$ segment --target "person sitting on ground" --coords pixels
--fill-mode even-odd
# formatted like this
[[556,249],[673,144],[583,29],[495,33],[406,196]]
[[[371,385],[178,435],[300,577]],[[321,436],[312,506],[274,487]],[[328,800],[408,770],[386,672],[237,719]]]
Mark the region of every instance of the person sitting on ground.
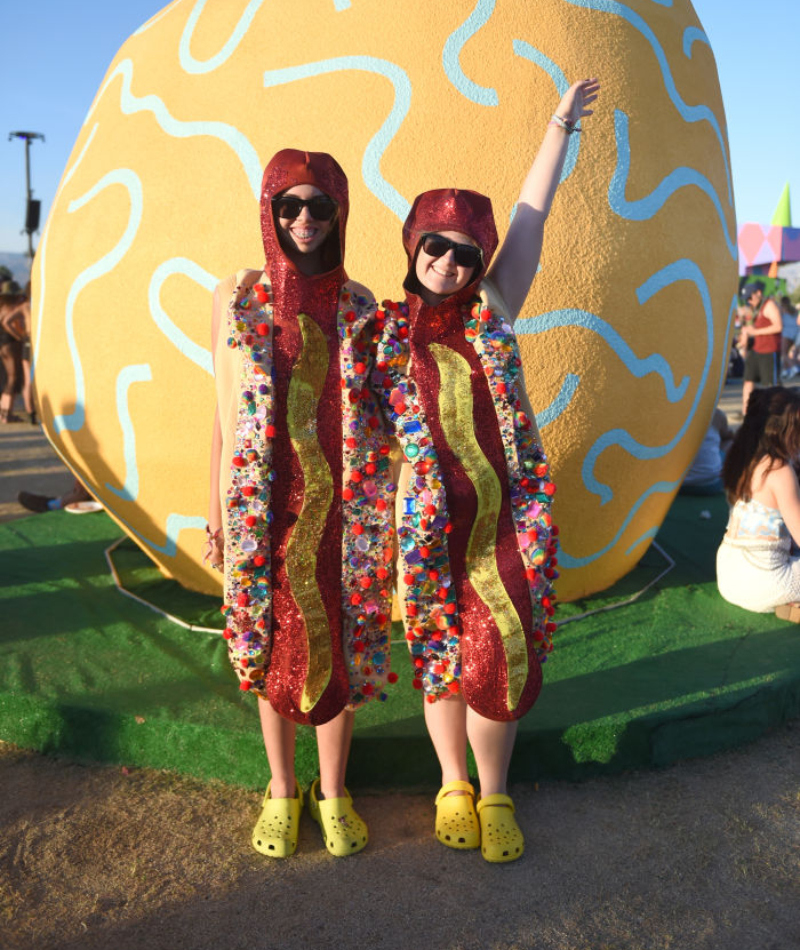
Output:
[[725,600],[750,611],[766,613],[774,610],[779,617],[800,622],[800,556],[797,545],[800,541],[800,484],[793,466],[800,456],[800,392],[790,388],[772,387],[751,393],[745,418],[734,439],[723,467],[723,481],[731,510],[728,525],[716,559],[718,590]]
[[[76,478],[70,491],[59,497],[52,497],[28,492],[23,490],[18,493],[18,502],[26,509],[35,513],[45,513],[49,511],[61,509],[71,505],[95,501],[79,480]],[[77,510],[99,510],[87,508]]]
[[679,490],[679,494],[699,496],[712,495],[722,493],[724,489],[722,478],[722,464],[734,438],[734,432],[729,426],[727,416],[723,410],[716,408],[710,424],[699,449],[687,473]]

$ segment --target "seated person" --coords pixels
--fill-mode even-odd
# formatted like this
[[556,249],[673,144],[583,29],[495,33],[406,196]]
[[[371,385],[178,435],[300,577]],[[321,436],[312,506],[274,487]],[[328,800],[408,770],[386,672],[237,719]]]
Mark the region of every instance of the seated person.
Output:
[[783,386],[752,391],[744,421],[735,436],[723,466],[723,480],[731,511],[726,533],[717,553],[717,584],[723,599],[753,612],[775,612],[780,617],[800,622],[800,557],[796,551],[800,538],[800,484],[793,465],[800,457],[800,392]]
[[722,466],[727,452],[734,438],[734,433],[729,426],[727,417],[722,409],[716,408],[710,424],[699,449],[687,473],[679,490],[679,494],[692,495],[712,495],[722,493],[724,489],[722,478]]

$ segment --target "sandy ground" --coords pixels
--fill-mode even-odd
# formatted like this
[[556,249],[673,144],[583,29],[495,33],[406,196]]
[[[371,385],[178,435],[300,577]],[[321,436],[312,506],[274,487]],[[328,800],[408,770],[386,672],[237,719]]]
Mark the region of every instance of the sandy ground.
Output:
[[[515,864],[490,867],[477,852],[451,852],[433,839],[433,795],[388,794],[359,797],[357,804],[370,829],[370,845],[361,855],[345,859],[330,858],[310,817],[303,815],[298,853],[290,860],[272,861],[251,850],[248,837],[259,809],[259,795],[217,783],[208,784],[169,773],[86,765],[36,755],[0,743],[0,950],[182,950],[359,948],[469,950],[743,950],[796,950],[800,945],[800,725],[795,721],[745,748],[711,758],[684,762],[663,771],[630,774],[578,784],[556,783],[511,788],[527,841],[526,854]],[[20,487],[57,495],[72,481],[36,429],[17,425],[0,428],[0,519],[25,513],[13,502]],[[739,391],[725,392],[731,408]]]

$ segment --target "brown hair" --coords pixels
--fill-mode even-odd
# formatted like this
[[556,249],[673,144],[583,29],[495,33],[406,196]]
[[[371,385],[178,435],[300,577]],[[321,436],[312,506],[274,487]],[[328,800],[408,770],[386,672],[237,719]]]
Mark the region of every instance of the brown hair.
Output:
[[765,457],[771,459],[767,473],[781,463],[790,463],[800,455],[800,393],[796,390],[780,387],[753,390],[750,396],[746,416],[734,439],[724,463],[722,477],[729,503],[733,504],[740,499],[746,501],[751,498],[751,481],[756,467]]

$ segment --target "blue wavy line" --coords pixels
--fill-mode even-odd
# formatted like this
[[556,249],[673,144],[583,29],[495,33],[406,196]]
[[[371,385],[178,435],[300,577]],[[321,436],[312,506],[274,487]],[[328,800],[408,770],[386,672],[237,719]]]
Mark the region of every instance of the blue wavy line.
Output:
[[105,508],[114,515],[116,519],[124,525],[126,530],[137,537],[150,548],[168,557],[175,557],[177,553],[177,540],[181,531],[187,529],[196,529],[203,530],[207,523],[207,518],[199,516],[192,516],[170,513],[166,518],[165,543],[160,545],[151,540],[129,524],[126,518],[121,515],[119,511],[104,498],[103,503]]
[[605,554],[615,546],[640,508],[651,495],[658,493],[671,493],[681,484],[682,478],[671,482],[661,481],[650,486],[637,500],[613,537],[605,546],[594,553],[580,558],[571,556],[561,546],[559,550],[558,563],[565,568],[578,568],[583,567],[593,562]]
[[340,12],[347,9],[351,8],[351,0],[334,0],[334,5],[337,12]]
[[71,286],[66,305],[66,333],[75,376],[75,409],[71,414],[57,415],[53,423],[55,432],[59,434],[62,430],[77,431],[83,427],[85,419],[85,389],[83,369],[74,335],[73,321],[75,302],[80,292],[91,282],[112,270],[127,252],[132,244],[141,221],[143,206],[143,196],[141,182],[133,171],[126,169],[118,169],[106,174],[91,190],[68,205],[68,212],[73,214],[109,186],[121,183],[128,191],[131,202],[131,211],[125,231],[115,247],[100,259],[80,273]]
[[395,93],[395,101],[388,117],[366,148],[362,163],[362,174],[369,190],[402,221],[406,218],[411,206],[380,174],[380,159],[402,123],[410,107],[412,87],[407,75],[401,68],[392,62],[368,56],[345,56],[289,68],[267,71],[264,75],[264,86],[268,88],[336,71],[359,70],[383,76],[392,82]]
[[265,0],[251,0],[247,7],[241,16],[232,34],[217,54],[204,61],[197,60],[192,55],[190,49],[191,37],[207,0],[198,0],[187,20],[179,45],[179,57],[180,63],[185,72],[192,74],[201,74],[210,72],[216,69],[230,57],[249,28],[254,17]]
[[673,381],[670,365],[661,354],[653,354],[643,359],[639,358],[615,328],[601,318],[591,313],[576,309],[563,309],[532,317],[519,318],[515,324],[516,335],[533,335],[564,327],[582,327],[595,333],[603,339],[632,375],[637,378],[642,378],[651,373],[656,373],[663,381],[667,400],[672,403],[680,401],[685,394],[689,383],[689,376],[684,377],[679,384]]
[[628,220],[641,221],[650,219],[660,210],[669,198],[683,187],[696,186],[710,198],[717,212],[729,252],[734,260],[738,260],[738,249],[736,239],[729,234],[724,211],[715,189],[707,178],[695,170],[687,167],[679,167],[664,178],[648,196],[634,201],[628,201],[625,196],[630,171],[631,155],[628,131],[629,121],[628,116],[620,110],[615,110],[615,131],[617,151],[617,164],[609,186],[608,199],[612,210],[621,217]]
[[702,42],[710,47],[711,45],[706,33],[700,28],[692,26],[685,29],[683,36],[683,52],[688,58],[692,58],[692,47],[695,42]]
[[54,217],[53,212],[64,188],[71,179],[82,161],[97,131],[98,123],[95,123],[76,160],[65,174],[58,188],[52,203],[49,216],[36,255],[40,275],[38,285],[38,305],[36,338],[33,348],[31,366],[31,380],[34,381],[40,346],[43,320],[46,283],[45,277],[46,273],[45,263],[47,243],[49,235],[50,224]]
[[483,87],[470,80],[461,69],[460,60],[461,51],[468,40],[472,38],[488,21],[494,10],[496,0],[479,0],[467,20],[448,37],[443,47],[442,64],[448,79],[461,94],[476,104],[486,106],[497,106],[499,101],[496,89],[489,87]]
[[178,138],[187,138],[197,136],[206,136],[217,139],[232,149],[241,163],[254,195],[258,199],[260,195],[262,168],[257,152],[247,138],[234,127],[226,123],[207,121],[182,121],[173,117],[162,100],[153,94],[138,98],[133,95],[130,88],[133,72],[132,60],[126,59],[118,64],[106,81],[98,94],[87,118],[91,115],[107,87],[118,75],[122,76],[122,88],[120,96],[120,109],[125,115],[143,111],[151,112],[160,126],[168,135]]
[[116,385],[116,397],[118,416],[122,430],[126,471],[125,481],[121,490],[114,487],[107,482],[106,487],[121,499],[128,501],[135,501],[139,492],[139,478],[136,451],[135,432],[130,414],[128,400],[128,389],[134,382],[148,382],[153,379],[149,364],[137,364],[124,367],[118,374]]
[[[516,55],[526,59],[543,69],[552,80],[559,95],[559,100],[563,97],[570,85],[565,75],[558,65],[543,53],[523,40],[513,40],[512,46]],[[580,143],[580,135],[570,135],[568,141],[568,146],[560,181],[565,181],[573,170],[578,158]]]
[[722,131],[716,117],[710,108],[704,105],[689,106],[679,94],[664,51],[653,31],[642,17],[625,5],[614,0],[565,0],[565,2],[575,6],[621,17],[633,26],[649,43],[655,55],[661,70],[667,93],[681,116],[687,122],[692,123],[702,121],[708,121],[717,136],[726,173],[728,186],[728,201],[733,204],[733,192],[730,167]]
[[536,412],[536,422],[541,430],[553,422],[567,409],[577,390],[580,380],[576,374],[568,373],[565,377],[560,391],[550,405],[540,412]]
[[618,446],[634,458],[641,460],[651,460],[664,457],[676,447],[682,439],[695,415],[710,370],[714,348],[713,312],[708,287],[700,268],[691,260],[681,259],[670,264],[649,278],[636,292],[640,304],[644,304],[655,294],[677,282],[687,280],[695,284],[701,297],[706,323],[706,353],[704,365],[694,399],[684,423],[668,443],[658,446],[646,446],[635,439],[625,430],[618,429],[610,430],[599,438],[587,452],[582,468],[583,479],[587,490],[599,496],[601,506],[613,498],[612,488],[596,479],[594,469],[601,454],[612,446]]
[[[600,557],[615,546],[629,524],[644,502],[653,494],[659,492],[671,492],[681,484],[691,464],[691,459],[678,479],[672,482],[658,482],[645,491],[634,504],[618,531],[612,539],[605,547],[593,554],[580,558],[575,558],[560,548],[559,561],[565,568],[576,568],[585,566]],[[738,300],[735,294],[731,303],[728,321],[730,327],[733,322],[738,304]],[[714,405],[718,404],[721,390],[725,379],[725,369],[723,369]],[[651,532],[647,532],[624,552],[628,555],[638,543],[649,536]],[[652,529],[654,536],[658,529]]]
[[625,554],[627,557],[631,554],[633,550],[643,542],[648,540],[652,540],[657,534],[659,530],[659,526],[655,526],[646,531],[638,538],[626,549]]
[[167,278],[175,274],[183,274],[210,291],[214,289],[219,280],[189,259],[179,257],[164,262],[154,272],[149,285],[148,298],[151,315],[158,328],[182,354],[208,373],[213,376],[213,368],[211,352],[193,341],[180,329],[175,324],[164,310],[160,302],[160,290]]

